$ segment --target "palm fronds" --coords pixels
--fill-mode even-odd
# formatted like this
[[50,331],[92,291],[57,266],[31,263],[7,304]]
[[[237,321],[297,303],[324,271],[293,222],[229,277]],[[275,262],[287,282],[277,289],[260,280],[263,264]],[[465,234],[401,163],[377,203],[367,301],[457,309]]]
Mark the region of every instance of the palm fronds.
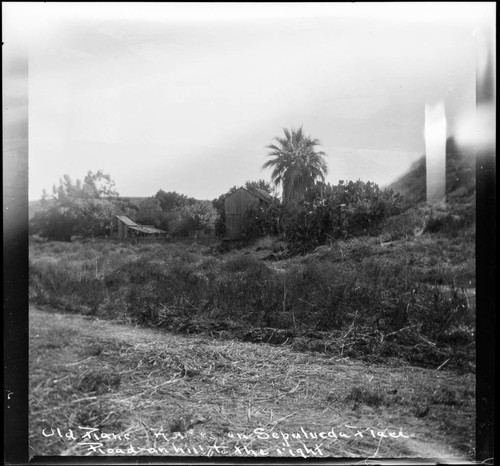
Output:
[[315,147],[321,144],[319,140],[305,135],[303,127],[297,129],[293,128],[283,128],[284,137],[278,136],[274,138],[275,143],[266,146],[270,151],[267,155],[272,158],[263,164],[263,169],[272,168],[271,179],[276,186],[281,185],[283,189],[283,201],[292,202],[302,199],[306,190],[314,185],[315,181],[319,180],[323,181],[328,171],[326,162],[323,158],[327,155],[322,151],[316,151]]

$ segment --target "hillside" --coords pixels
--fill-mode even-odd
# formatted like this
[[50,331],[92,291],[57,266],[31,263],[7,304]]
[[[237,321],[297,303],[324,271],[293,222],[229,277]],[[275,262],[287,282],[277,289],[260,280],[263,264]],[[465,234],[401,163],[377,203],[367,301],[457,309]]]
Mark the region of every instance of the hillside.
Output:
[[[475,191],[475,159],[470,153],[459,148],[452,137],[447,140],[446,155],[446,191],[447,201],[465,202],[469,202],[473,200]],[[389,185],[388,187],[402,194],[410,200],[416,203],[422,202],[426,200],[426,163],[424,155],[414,163],[407,173]]]

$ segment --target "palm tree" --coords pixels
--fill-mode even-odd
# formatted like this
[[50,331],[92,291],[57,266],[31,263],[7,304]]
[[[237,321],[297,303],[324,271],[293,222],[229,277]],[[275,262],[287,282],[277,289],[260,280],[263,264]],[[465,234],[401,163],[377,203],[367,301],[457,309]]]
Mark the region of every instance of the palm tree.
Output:
[[320,145],[320,141],[305,135],[302,126],[298,129],[283,129],[285,137],[275,137],[274,139],[277,143],[266,146],[270,151],[268,155],[273,158],[264,163],[262,169],[273,168],[271,176],[273,183],[277,186],[281,184],[283,191],[283,202],[289,205],[296,203],[303,199],[307,189],[313,186],[318,179],[324,181],[327,170],[327,166],[323,156],[327,155],[322,151],[316,151],[315,146]]

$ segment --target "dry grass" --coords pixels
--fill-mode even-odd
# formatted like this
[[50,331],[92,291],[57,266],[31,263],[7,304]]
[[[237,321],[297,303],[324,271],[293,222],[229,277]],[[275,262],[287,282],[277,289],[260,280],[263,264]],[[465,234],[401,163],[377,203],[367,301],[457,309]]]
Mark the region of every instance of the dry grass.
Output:
[[[248,456],[314,456],[379,458],[388,457],[417,457],[464,458],[473,455],[474,425],[474,376],[419,368],[369,365],[342,357],[295,352],[291,347],[217,340],[206,337],[174,335],[155,330],[129,327],[82,316],[54,314],[32,309],[30,315],[30,447],[32,455],[77,455]],[[107,438],[91,441],[102,444],[101,451],[80,443],[91,442],[81,438],[87,431],[83,427],[100,429],[92,433],[107,433]],[[381,438],[376,432],[397,433],[401,431],[410,438]],[[325,439],[311,439],[311,433],[325,432]],[[77,439],[66,438],[69,428]],[[342,439],[340,431],[352,437]],[[296,432],[303,437],[291,438]]]
[[30,248],[30,300],[55,310],[95,316],[183,333],[205,333],[248,341],[292,344],[294,348],[359,358],[377,363],[389,357],[399,357],[401,362],[436,368],[446,361],[447,367],[463,371],[474,371],[475,274],[473,238],[451,238],[435,233],[384,242],[382,237],[360,237],[321,246],[310,255],[285,259],[273,252],[275,245],[269,238],[222,255],[214,254],[214,249],[198,244],[151,243],[134,245],[107,241],[88,243],[33,243]]

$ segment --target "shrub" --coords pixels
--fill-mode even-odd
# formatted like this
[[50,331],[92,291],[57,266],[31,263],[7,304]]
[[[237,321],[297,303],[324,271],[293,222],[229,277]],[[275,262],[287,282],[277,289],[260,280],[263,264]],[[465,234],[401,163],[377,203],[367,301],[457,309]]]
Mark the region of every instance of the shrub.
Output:
[[270,236],[265,236],[258,240],[256,244],[256,249],[257,251],[262,250],[274,250],[274,247],[276,243],[276,239]]
[[326,330],[337,329],[341,327],[350,311],[351,285],[355,277],[349,273],[341,275],[335,264],[327,261],[315,261],[291,268],[289,272],[284,275],[283,280],[285,291],[285,304],[294,318],[296,324],[306,328],[320,328]]
[[275,201],[268,205],[256,207],[246,213],[243,225],[243,236],[248,240],[270,236],[286,239],[289,251],[293,254],[305,254],[318,246],[338,239],[362,235],[374,235],[380,233],[382,222],[391,216],[401,213],[405,207],[404,198],[390,190],[381,190],[375,183],[358,181],[346,183],[341,182],[336,186],[320,184],[308,192],[305,200],[296,206],[288,207]]
[[422,220],[422,212],[412,209],[387,218],[381,223],[381,233],[383,241],[392,241],[404,238],[412,237],[419,231],[423,231],[424,224]]
[[299,210],[291,213],[285,218],[284,225],[285,236],[293,253],[306,253],[320,245],[339,239],[362,235],[374,235],[380,232],[381,224],[385,219],[402,211],[403,207],[403,200],[401,196],[389,190],[382,191],[375,183],[356,181],[345,184],[341,181],[338,186],[325,185],[319,187],[317,191],[311,193],[301,205]]
[[[468,329],[474,328],[475,315],[469,306],[467,298],[464,291],[456,288],[454,285],[444,286],[436,286],[430,287],[423,287],[416,300],[420,305],[419,320],[422,324],[421,331],[431,338],[438,341],[446,341],[449,335],[462,326]],[[473,334],[469,333],[469,342],[472,341]]]
[[248,275],[254,275],[259,273],[264,270],[267,270],[267,266],[259,260],[252,256],[248,254],[237,254],[226,259],[223,265],[223,270],[234,273],[235,272],[244,272]]
[[103,282],[98,278],[90,274],[80,267],[72,265],[68,263],[62,264],[56,261],[40,261],[35,263],[31,262],[30,267],[30,296],[36,301],[42,304],[47,304],[70,311],[77,311],[92,314],[96,313],[100,304],[104,300],[105,294],[105,287]]
[[286,227],[285,226],[286,218],[289,214],[286,209],[286,207],[277,200],[273,200],[270,204],[255,207],[246,212],[244,218],[242,226],[242,236],[248,240],[270,236],[275,237],[281,235]]
[[211,297],[212,303],[232,317],[247,323],[251,322],[258,325],[264,321],[266,325],[275,325],[278,321],[274,312],[277,306],[277,293],[282,294],[281,289],[277,290],[275,273],[262,262],[248,255],[239,254],[229,258],[222,266],[222,273],[216,280],[211,289],[214,293]]
[[425,225],[424,232],[429,233],[440,233],[447,236],[452,237],[463,234],[464,230],[474,228],[476,212],[475,204],[457,204],[450,203],[442,207],[434,207],[428,210]]

